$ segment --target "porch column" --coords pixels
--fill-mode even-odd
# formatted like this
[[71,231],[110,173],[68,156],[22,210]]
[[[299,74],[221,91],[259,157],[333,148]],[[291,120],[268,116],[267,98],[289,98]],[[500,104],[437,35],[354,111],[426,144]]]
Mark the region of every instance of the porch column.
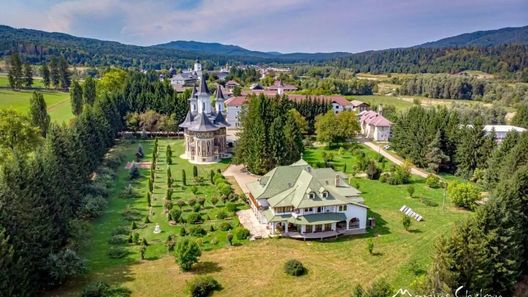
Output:
[[272,222],[271,225],[272,225],[271,234],[275,234],[275,222]]
[[336,223],[332,223],[331,228],[332,231],[336,231]]
[[288,223],[286,220],[285,225],[285,227],[284,232],[287,233],[288,233]]

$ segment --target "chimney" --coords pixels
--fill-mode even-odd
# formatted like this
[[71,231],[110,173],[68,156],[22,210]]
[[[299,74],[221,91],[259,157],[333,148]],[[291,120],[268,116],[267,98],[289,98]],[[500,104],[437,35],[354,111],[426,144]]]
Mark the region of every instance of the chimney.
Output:
[[336,187],[340,187],[341,185],[341,181],[340,176],[336,174],[335,179],[335,185]]

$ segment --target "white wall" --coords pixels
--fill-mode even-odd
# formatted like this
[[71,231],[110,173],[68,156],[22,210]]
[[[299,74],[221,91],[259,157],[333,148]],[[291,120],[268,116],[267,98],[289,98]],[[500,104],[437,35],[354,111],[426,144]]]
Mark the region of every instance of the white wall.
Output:
[[242,109],[241,106],[227,106],[227,111],[226,118],[227,122],[231,125],[230,128],[238,128],[240,127],[240,123],[239,119],[241,110]]
[[367,215],[367,208],[362,207],[352,204],[348,204],[347,206],[347,210],[345,214],[347,218],[347,227],[350,220],[350,219],[355,218],[353,217],[359,218],[359,228],[361,229],[365,229],[366,227]]

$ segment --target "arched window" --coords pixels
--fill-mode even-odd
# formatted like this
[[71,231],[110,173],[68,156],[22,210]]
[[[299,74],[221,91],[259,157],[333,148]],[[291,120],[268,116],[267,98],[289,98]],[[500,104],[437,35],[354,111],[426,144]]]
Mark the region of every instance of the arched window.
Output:
[[359,218],[352,218],[349,222],[349,229],[355,229],[359,228],[360,224],[360,222]]

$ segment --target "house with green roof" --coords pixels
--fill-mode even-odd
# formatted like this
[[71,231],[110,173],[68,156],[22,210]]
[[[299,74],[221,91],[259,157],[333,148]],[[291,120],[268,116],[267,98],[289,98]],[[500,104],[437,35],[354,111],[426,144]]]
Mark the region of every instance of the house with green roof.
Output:
[[278,166],[257,180],[248,184],[250,205],[260,223],[266,224],[272,235],[278,235],[296,238],[322,238],[336,236],[343,234],[360,234],[366,231],[367,212],[368,208],[360,196],[361,192],[349,185],[346,181],[346,175],[335,171],[330,168],[313,168],[302,159],[297,162],[288,166]]

